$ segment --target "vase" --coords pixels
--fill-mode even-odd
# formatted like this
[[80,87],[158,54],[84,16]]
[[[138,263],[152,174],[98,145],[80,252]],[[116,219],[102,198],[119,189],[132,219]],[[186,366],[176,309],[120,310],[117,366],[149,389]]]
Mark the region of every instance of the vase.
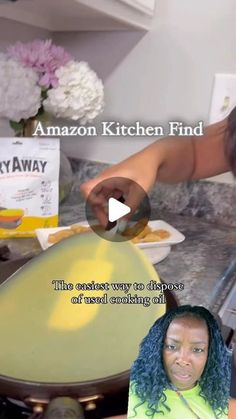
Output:
[[[69,195],[72,189],[73,183],[73,174],[70,162],[66,155],[65,154],[61,149],[60,152],[60,160],[59,183],[59,203],[62,203]],[[33,137],[33,134],[39,121],[36,119],[31,118],[33,119],[26,120],[22,129],[21,135],[19,136],[26,137]]]

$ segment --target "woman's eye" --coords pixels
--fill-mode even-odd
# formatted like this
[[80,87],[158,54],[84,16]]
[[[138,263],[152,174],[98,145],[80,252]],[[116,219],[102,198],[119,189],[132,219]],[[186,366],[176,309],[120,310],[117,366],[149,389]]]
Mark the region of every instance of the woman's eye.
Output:
[[200,348],[193,348],[193,352],[197,353],[201,353],[204,352],[204,349]]
[[165,347],[166,349],[171,350],[176,350],[176,346],[174,345],[168,344],[170,345],[166,344]]

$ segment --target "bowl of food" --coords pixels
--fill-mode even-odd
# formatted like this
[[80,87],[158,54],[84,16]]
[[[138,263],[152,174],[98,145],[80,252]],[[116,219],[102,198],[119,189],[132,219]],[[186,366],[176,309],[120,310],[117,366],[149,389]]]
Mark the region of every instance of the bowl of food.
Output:
[[[122,233],[129,241],[129,239],[140,248],[159,247],[169,246],[180,243],[185,240],[185,236],[171,225],[162,220],[154,220],[148,222],[148,224],[143,228],[140,221],[137,223],[131,223]],[[55,244],[63,240],[76,234],[82,234],[93,231],[86,221],[83,221],[70,226],[42,229],[36,229],[36,235],[43,250],[45,250]]]

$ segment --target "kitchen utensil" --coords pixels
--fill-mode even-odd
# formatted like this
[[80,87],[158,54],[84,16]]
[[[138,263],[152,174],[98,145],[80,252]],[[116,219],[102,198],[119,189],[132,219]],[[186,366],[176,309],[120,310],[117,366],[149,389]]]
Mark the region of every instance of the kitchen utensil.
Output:
[[[106,238],[110,240],[118,233],[120,233],[124,231],[126,224],[127,226],[127,221],[123,220],[119,220],[115,221],[112,221],[114,222],[108,221],[105,231],[104,238]],[[124,203],[125,202],[125,198],[122,196],[116,200],[122,203]]]
[[214,306],[221,296],[222,292],[226,289],[227,285],[227,284],[236,271],[236,257],[234,257],[230,263],[226,268],[218,280],[215,288],[212,294],[211,293],[210,304],[210,309],[214,311]]
[[1,245],[0,248],[0,261],[4,261],[9,259],[10,255],[10,250],[8,246],[6,245]]

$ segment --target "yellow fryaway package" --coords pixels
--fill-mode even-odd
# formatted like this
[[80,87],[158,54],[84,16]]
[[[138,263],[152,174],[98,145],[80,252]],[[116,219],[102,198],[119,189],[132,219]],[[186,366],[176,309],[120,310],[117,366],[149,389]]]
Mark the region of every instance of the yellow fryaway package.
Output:
[[0,238],[21,237],[31,237],[35,235],[35,228],[57,227],[58,223],[58,197],[59,193],[58,189],[59,169],[59,152],[60,148],[59,139],[41,138],[0,138]]

